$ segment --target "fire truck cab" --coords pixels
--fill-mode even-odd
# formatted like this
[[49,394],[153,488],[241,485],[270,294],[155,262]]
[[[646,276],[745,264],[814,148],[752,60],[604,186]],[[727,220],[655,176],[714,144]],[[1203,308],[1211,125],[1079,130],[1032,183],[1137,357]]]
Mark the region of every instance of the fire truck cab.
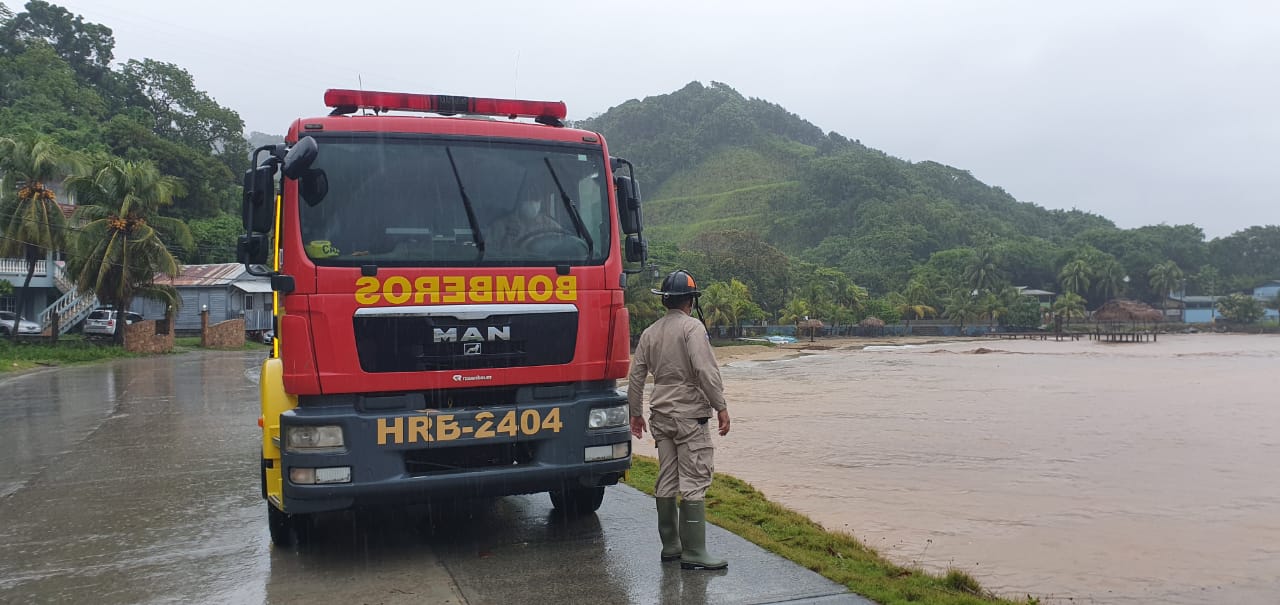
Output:
[[329,89],[324,96],[330,115],[295,120],[283,144],[260,147],[245,178],[240,259],[255,274],[269,275],[275,295],[275,345],[261,372],[261,481],[274,543],[285,545],[306,537],[312,514],[363,505],[549,492],[554,506],[568,513],[591,513],[631,464],[626,399],[614,386],[629,367],[629,318],[622,299],[626,280],[646,258],[638,189],[630,162],[611,156],[601,134],[564,127],[564,103]]

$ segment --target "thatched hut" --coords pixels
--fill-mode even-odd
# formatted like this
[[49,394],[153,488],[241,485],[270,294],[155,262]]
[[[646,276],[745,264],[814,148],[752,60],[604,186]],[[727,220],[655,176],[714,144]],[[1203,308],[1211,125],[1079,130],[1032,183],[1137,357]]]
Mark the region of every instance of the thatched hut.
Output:
[[1143,324],[1159,322],[1164,318],[1162,312],[1144,303],[1125,299],[1114,299],[1106,303],[1093,312],[1093,316],[1096,321],[1108,323],[1116,323]]
[[815,319],[805,319],[797,322],[797,331],[809,330],[808,331],[811,341],[813,341],[816,331],[822,330],[825,326],[821,320]]
[[858,324],[860,334],[864,336],[871,335],[883,335],[884,332],[885,322],[877,317],[872,316],[863,319]]

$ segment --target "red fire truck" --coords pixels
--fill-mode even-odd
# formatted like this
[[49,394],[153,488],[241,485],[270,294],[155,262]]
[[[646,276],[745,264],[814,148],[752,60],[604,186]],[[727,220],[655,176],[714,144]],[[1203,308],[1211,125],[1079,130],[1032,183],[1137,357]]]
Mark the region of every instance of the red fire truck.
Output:
[[269,275],[275,292],[276,342],[261,371],[262,485],[273,542],[286,546],[306,536],[314,513],[376,503],[399,503],[548,492],[555,507],[572,514],[594,511],[631,463],[626,400],[614,387],[629,367],[629,317],[622,298],[627,276],[646,260],[638,190],[630,162],[611,156],[601,134],[564,127],[564,103],[334,89],[325,93],[328,116],[299,119],[288,130],[285,144],[256,148],[245,182],[240,258],[254,274]]

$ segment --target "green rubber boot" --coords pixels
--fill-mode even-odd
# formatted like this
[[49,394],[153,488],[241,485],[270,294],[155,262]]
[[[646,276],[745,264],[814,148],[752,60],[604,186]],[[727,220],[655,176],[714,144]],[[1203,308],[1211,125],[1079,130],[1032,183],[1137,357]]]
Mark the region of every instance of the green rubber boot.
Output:
[[685,500],[680,503],[680,537],[682,548],[680,559],[682,569],[694,569],[717,570],[727,568],[727,561],[714,558],[707,552],[705,541],[706,530],[704,501],[691,501]]
[[680,559],[682,550],[680,537],[677,501],[675,497],[664,498],[660,497],[656,499],[659,533],[662,542],[661,561],[666,562]]

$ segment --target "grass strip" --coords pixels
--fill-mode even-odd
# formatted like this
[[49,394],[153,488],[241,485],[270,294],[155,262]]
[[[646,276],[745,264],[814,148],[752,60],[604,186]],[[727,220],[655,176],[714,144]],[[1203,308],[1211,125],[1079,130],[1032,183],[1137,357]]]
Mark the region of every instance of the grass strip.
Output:
[[97,343],[75,338],[67,338],[54,345],[43,342],[21,341],[14,343],[8,339],[0,340],[0,373],[25,370],[40,366],[58,366],[92,362],[110,359],[136,356],[120,347],[107,343]]
[[[1012,601],[1000,598],[983,589],[969,574],[954,568],[941,577],[916,568],[904,567],[890,562],[849,534],[830,531],[805,516],[770,501],[750,484],[730,476],[717,473],[706,497],[707,520],[772,552],[807,568],[883,605],[914,604],[939,605],[1035,604],[1039,601],[1029,596],[1025,601]],[[626,480],[628,485],[652,495],[657,473],[656,459],[634,454],[632,467]]]
[[[138,357],[143,355],[128,352],[122,347],[107,340],[90,341],[72,334],[61,338],[56,345],[31,339],[21,340],[16,344],[7,338],[0,338],[0,374],[28,370],[39,367],[51,367],[98,362],[112,359]],[[201,350],[199,336],[175,338],[174,353],[180,353]],[[270,347],[247,339],[243,346],[236,350],[270,352]]]

